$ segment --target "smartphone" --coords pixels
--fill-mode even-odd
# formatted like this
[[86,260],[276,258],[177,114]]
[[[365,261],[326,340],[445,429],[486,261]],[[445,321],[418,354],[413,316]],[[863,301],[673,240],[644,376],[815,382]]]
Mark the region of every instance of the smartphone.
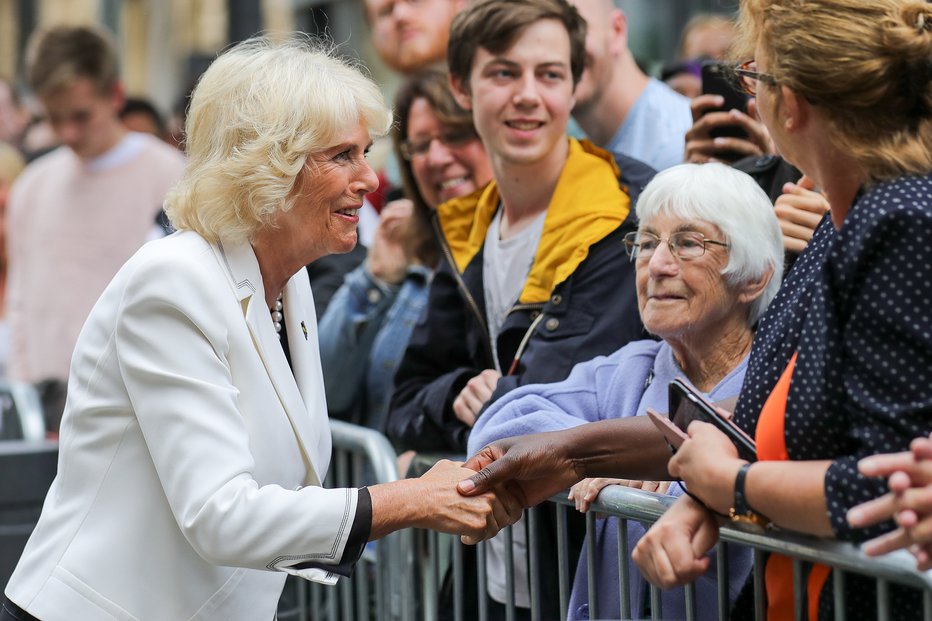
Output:
[[[701,68],[702,93],[718,95],[724,98],[724,104],[720,107],[710,109],[706,112],[727,111],[735,108],[747,114],[747,103],[749,98],[737,85],[730,76],[731,69],[727,64],[716,61],[706,61]],[[736,125],[729,125],[712,129],[709,133],[712,138],[723,137],[730,137],[748,139],[749,135],[744,129]],[[731,161],[742,158],[743,154],[731,151],[724,151],[718,157]]]
[[648,416],[664,437],[673,453],[681,446],[684,441],[688,439],[688,435],[674,424],[668,417],[649,408],[647,408],[646,412]]
[[685,432],[692,421],[697,420],[713,424],[721,431],[726,434],[736,447],[741,458],[752,462],[757,461],[756,442],[732,421],[724,417],[700,394],[693,389],[682,378],[677,378],[669,383],[670,419],[677,428]]

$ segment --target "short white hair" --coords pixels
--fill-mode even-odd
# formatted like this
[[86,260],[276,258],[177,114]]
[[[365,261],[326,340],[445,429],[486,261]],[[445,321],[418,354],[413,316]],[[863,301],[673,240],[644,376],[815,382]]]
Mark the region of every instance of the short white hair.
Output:
[[209,240],[250,240],[256,231],[272,222],[277,213],[292,208],[291,192],[309,154],[332,148],[343,135],[362,121],[372,135],[385,135],[393,119],[377,85],[351,62],[336,57],[331,45],[299,36],[280,43],[262,36],[236,45],[216,59],[204,73],[193,93],[185,128],[188,163],[183,178],[167,197],[166,212],[177,229],[191,229]]
[[766,310],[781,285],[784,257],[782,234],[770,199],[749,175],[719,163],[701,164],[682,164],[659,172],[640,194],[636,209],[637,216],[642,226],[661,214],[689,220],[700,220],[714,225],[721,230],[729,247],[729,261],[721,273],[732,286],[758,280],[770,269],[773,273],[763,293],[751,305],[747,324],[753,326]]

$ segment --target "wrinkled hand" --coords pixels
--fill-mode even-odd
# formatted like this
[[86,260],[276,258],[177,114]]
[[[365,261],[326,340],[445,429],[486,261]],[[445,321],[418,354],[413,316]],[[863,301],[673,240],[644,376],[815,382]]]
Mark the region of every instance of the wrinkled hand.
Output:
[[891,519],[897,523],[897,529],[867,542],[863,546],[864,551],[871,556],[881,555],[897,549],[907,548],[916,556],[920,570],[932,569],[932,439],[918,438],[911,443],[910,450],[899,453],[875,455],[859,461],[859,470],[866,476],[888,476],[890,492],[880,497],[852,508],[847,515],[848,522],[855,527],[864,527]]
[[494,369],[487,369],[469,380],[454,401],[452,405],[455,417],[469,427],[473,427],[478,416],[484,406],[489,400],[494,391],[501,373]]
[[646,579],[660,588],[671,588],[693,582],[708,569],[710,561],[707,555],[717,542],[719,535],[719,527],[713,514],[690,497],[684,496],[676,501],[639,541],[632,553],[632,558]]
[[827,199],[821,193],[814,191],[815,184],[809,177],[803,176],[797,184],[788,183],[783,186],[783,193],[775,203],[775,212],[779,221],[783,237],[785,250],[797,254],[801,253],[809,243],[815,230],[825,213],[829,211],[829,205]]
[[567,454],[565,445],[561,440],[561,432],[549,432],[509,438],[492,443],[467,460],[464,467],[479,471],[458,485],[458,490],[465,495],[477,494],[502,486],[518,500],[523,508],[534,506],[572,485],[583,478],[575,463]]
[[690,439],[684,441],[669,462],[668,469],[671,476],[682,479],[691,493],[698,497],[709,507],[721,513],[726,513],[732,504],[734,484],[738,469],[745,462],[738,457],[737,449],[728,437],[711,424],[693,420],[687,430]]
[[391,284],[401,283],[412,261],[407,243],[406,231],[414,209],[412,201],[405,199],[398,199],[387,204],[381,211],[379,223],[366,259],[369,273],[379,280]]
[[[748,106],[748,114],[735,109],[726,111],[710,111],[724,104],[722,96],[705,94],[694,98],[691,103],[693,125],[685,134],[686,144],[684,161],[692,163],[702,163],[713,161],[728,163],[725,154],[733,158],[735,152],[742,157],[775,153],[775,147],[766,127],[756,119],[756,101],[750,100]],[[710,131],[727,126],[736,126],[742,128],[748,134],[748,138],[721,137],[712,138]]]
[[568,495],[568,500],[574,500],[576,509],[582,513],[588,512],[592,502],[594,502],[603,488],[609,485],[620,485],[665,495],[669,489],[671,482],[667,481],[658,482],[652,481],[640,481],[636,480],[596,477],[594,478],[586,478],[572,486]]
[[457,492],[456,484],[476,472],[463,467],[463,463],[441,460],[417,480],[424,484],[418,492],[424,494],[429,508],[419,526],[442,532],[460,535],[464,543],[473,544],[492,537],[502,529],[518,520],[522,514],[522,508],[515,498],[502,488],[467,497]]

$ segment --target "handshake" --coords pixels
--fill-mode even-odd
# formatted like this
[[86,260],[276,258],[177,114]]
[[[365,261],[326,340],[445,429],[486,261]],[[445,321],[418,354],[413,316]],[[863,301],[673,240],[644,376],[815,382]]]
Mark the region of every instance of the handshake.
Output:
[[428,512],[417,526],[447,533],[460,535],[463,543],[474,544],[493,537],[502,529],[516,522],[522,515],[524,508],[518,499],[503,486],[497,486],[473,495],[465,496],[459,492],[457,486],[477,472],[461,462],[441,460],[420,478],[411,480],[420,484],[419,492],[425,500],[430,499]]
[[535,505],[568,488],[581,478],[575,465],[556,440],[560,435],[544,433],[504,439],[487,446],[463,463],[441,460],[420,478],[407,480],[419,483],[433,493],[433,513],[416,526],[459,535],[465,544],[474,544],[494,536],[499,530],[516,522],[522,515],[524,509]]
[[474,544],[495,536],[501,529],[514,523],[522,516],[524,509],[540,503],[556,493],[566,489],[581,479],[576,462],[570,458],[562,441],[565,434],[551,432],[504,439],[487,446],[463,463],[441,460],[420,477],[376,485],[368,487],[372,504],[372,525],[369,539],[378,539],[393,531],[410,527],[428,529],[460,536],[464,544]]

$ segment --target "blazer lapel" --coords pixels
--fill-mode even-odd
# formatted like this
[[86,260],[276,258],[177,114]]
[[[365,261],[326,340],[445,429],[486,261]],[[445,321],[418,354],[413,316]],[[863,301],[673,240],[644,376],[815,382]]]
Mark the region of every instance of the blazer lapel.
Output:
[[[306,485],[321,485],[318,473],[325,473],[330,454],[329,434],[327,434],[326,455],[322,456],[317,453],[321,444],[321,426],[309,416],[309,407],[305,402],[286,359],[278,335],[274,330],[264,296],[264,287],[255,255],[249,243],[218,245],[231,275],[233,284],[244,313],[244,317],[255,346],[278,396],[284,410],[292,425],[307,467]],[[291,304],[293,284],[289,280],[283,299],[287,318]],[[294,331],[289,321],[286,328],[290,332]],[[319,375],[319,353],[317,365]],[[289,346],[294,341],[290,337]]]
[[331,440],[317,329],[315,306],[306,270],[302,269],[288,281],[284,294],[284,313],[291,360],[298,389],[306,410],[304,419],[314,433],[308,437],[316,440],[316,445],[311,445],[310,455],[316,473],[321,477],[325,476],[330,462],[331,450]]

